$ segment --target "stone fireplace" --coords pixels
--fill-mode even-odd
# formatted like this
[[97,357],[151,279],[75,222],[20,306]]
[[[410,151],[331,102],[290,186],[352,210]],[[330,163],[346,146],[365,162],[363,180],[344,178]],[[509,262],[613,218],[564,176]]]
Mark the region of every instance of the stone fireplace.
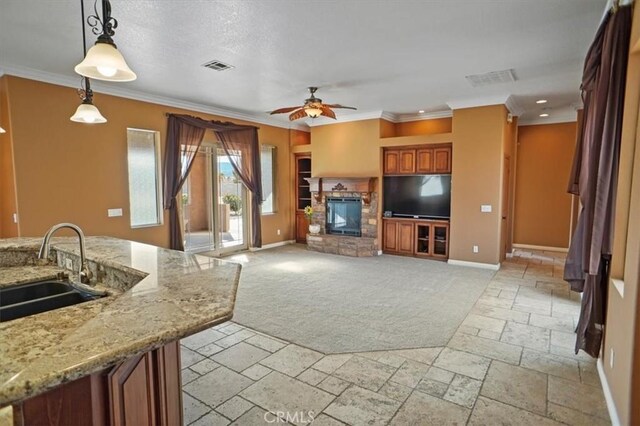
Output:
[[307,178],[312,196],[312,203],[313,213],[312,222],[320,225],[320,233],[316,235],[307,235],[308,249],[328,253],[362,257],[378,255],[378,195],[375,189],[376,178]]

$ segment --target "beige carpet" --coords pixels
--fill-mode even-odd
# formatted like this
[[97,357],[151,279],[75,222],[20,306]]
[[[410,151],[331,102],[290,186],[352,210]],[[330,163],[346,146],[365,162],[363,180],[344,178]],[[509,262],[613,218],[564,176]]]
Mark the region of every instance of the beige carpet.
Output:
[[440,262],[385,255],[373,258],[354,258],[307,251],[304,245],[291,245],[280,248],[238,255],[226,259],[244,263],[239,287],[234,321],[265,333],[326,353],[355,352],[445,345],[486,287],[494,272],[480,269],[453,266]]

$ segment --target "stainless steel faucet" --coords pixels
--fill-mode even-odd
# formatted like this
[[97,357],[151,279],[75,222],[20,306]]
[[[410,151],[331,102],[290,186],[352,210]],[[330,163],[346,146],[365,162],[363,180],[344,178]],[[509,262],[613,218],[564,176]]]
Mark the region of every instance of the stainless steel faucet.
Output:
[[58,230],[64,228],[70,229],[76,232],[79,238],[80,254],[80,267],[78,276],[80,283],[89,284],[92,274],[87,266],[85,248],[85,239],[82,230],[76,225],[69,223],[60,223],[50,228],[45,235],[38,256],[41,259],[49,258],[50,240],[53,234]]

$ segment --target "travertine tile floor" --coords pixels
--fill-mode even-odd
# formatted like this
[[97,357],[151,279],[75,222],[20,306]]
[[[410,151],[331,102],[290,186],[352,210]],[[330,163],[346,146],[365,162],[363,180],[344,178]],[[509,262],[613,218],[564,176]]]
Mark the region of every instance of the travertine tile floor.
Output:
[[579,295],[570,292],[561,278],[564,259],[559,253],[517,251],[496,274],[446,347],[421,348],[362,353],[326,355],[229,322],[182,340],[184,425],[257,425],[282,423],[325,425],[443,425],[447,424],[494,425],[498,424],[529,425],[598,425],[610,423],[594,360],[583,353],[573,354],[575,336],[573,332],[579,311]]

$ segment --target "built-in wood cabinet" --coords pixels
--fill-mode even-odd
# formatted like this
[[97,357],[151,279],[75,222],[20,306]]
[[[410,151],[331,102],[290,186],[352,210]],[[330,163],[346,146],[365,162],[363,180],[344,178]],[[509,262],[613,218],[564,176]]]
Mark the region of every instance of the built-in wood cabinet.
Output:
[[414,241],[415,247],[415,256],[424,257],[448,258],[449,224],[441,221],[425,222],[425,223],[415,222],[415,237]]
[[400,154],[398,150],[385,150],[384,153],[384,159],[383,164],[384,162],[383,173],[386,174],[395,174],[399,173],[399,154]]
[[309,223],[304,213],[304,208],[311,204],[311,193],[309,183],[306,179],[311,177],[311,157],[307,154],[300,154],[295,157],[296,174],[295,175],[296,182],[295,195],[295,220],[296,242],[301,243],[306,243],[306,236],[308,232]]
[[416,173],[421,174],[428,174],[434,172],[433,149],[431,148],[423,148],[416,150]]
[[399,174],[414,174],[416,171],[415,157],[416,151],[413,149],[404,149],[399,152]]
[[433,155],[434,163],[433,167],[434,173],[444,174],[451,173],[451,147],[445,147],[441,148],[433,148]]
[[413,222],[396,220],[385,220],[383,228],[384,237],[383,240],[383,251],[406,254],[413,254],[413,249],[414,227]]
[[447,174],[451,173],[451,158],[452,148],[450,144],[444,145],[422,146],[415,148],[386,149],[384,152],[383,171],[384,175],[409,174]]
[[[411,219],[399,217],[384,217],[382,231],[383,251],[386,253],[440,259],[447,259],[449,251],[449,220],[435,220],[419,219]],[[412,175],[451,174],[452,164],[452,144],[432,144],[403,147],[395,147],[383,150],[383,175]]]
[[402,219],[384,218],[383,223],[383,252],[391,254],[396,254],[412,256],[444,259],[448,258],[449,236],[449,225],[448,221],[435,221],[416,219]]
[[111,368],[65,384],[59,387],[14,406],[14,426],[38,425],[55,426],[64,425],[71,426],[75,425],[100,426],[112,425],[117,426],[131,425],[142,426],[153,426],[157,425],[170,426],[182,424],[182,409],[179,343],[174,342],[157,349],[129,359]]

